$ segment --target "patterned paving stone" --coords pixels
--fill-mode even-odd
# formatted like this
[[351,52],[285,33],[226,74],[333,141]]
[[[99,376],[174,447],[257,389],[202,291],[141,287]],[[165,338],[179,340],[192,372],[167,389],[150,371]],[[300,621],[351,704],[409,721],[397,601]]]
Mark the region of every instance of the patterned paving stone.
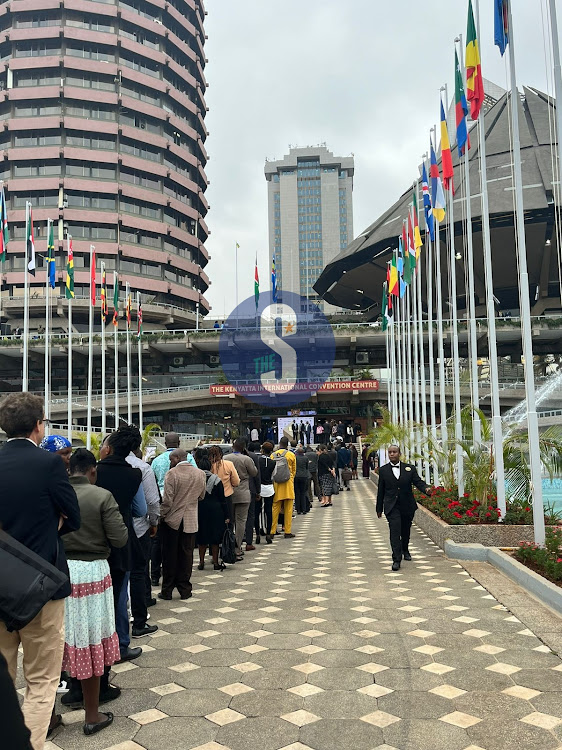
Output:
[[[414,529],[411,547],[414,560],[392,574],[386,522],[373,514],[374,490],[368,481],[352,482],[352,491],[338,496],[329,515],[315,507],[308,516],[295,518],[295,540],[276,539],[273,545],[261,545],[227,573],[193,570],[195,596],[187,602],[159,602],[150,614],[162,627],[159,637],[138,641],[146,649],[137,661],[116,666],[111,680],[122,688],[122,696],[110,706],[116,717],[112,727],[87,740],[89,750],[280,750],[461,750],[562,749],[562,664],[556,650],[562,651],[562,629],[558,620],[549,619],[549,649],[519,611],[512,613],[459,564],[449,560],[418,530]],[[66,718],[75,720],[48,745],[48,750],[85,750],[80,713],[71,711]],[[505,580],[505,590],[520,603],[526,599],[514,583]]]

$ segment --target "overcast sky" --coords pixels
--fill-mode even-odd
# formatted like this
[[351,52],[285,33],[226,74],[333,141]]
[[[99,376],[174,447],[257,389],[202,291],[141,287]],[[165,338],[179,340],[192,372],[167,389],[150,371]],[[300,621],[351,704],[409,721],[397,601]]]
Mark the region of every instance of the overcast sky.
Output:
[[[253,296],[254,265],[257,252],[261,290],[271,287],[268,254],[267,193],[264,172],[265,158],[278,159],[288,152],[288,145],[308,146],[323,142],[338,156],[355,156],[354,205],[354,232],[356,236],[390,206],[417,176],[421,156],[428,148],[429,130],[439,116],[439,88],[446,82],[452,92],[454,69],[454,37],[466,33],[467,0],[260,0],[207,0],[206,43],[208,91],[205,98],[210,109],[206,122],[210,133],[206,146],[211,158],[206,169],[211,183],[207,195],[211,208],[206,220],[212,233],[206,246],[212,258],[207,268],[212,284],[207,294],[212,306],[211,316],[226,317],[234,307],[234,243],[239,242],[239,300]],[[542,13],[548,0],[513,0],[518,85],[531,85],[550,92],[552,85],[545,63]],[[492,0],[481,0],[482,12],[480,45],[484,76],[506,88],[508,69],[493,44]]]

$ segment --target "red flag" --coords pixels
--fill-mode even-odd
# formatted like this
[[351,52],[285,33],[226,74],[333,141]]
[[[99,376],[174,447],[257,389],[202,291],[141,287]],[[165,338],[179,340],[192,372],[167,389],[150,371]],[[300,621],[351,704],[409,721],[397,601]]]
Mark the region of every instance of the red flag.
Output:
[[90,283],[90,293],[91,303],[92,307],[95,307],[96,301],[96,262],[95,247],[91,245],[91,252]]

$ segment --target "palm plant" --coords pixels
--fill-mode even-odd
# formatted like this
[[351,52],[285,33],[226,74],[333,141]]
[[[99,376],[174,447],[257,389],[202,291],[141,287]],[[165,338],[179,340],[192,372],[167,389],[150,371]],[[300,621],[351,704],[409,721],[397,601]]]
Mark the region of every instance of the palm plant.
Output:
[[539,434],[539,445],[533,449],[529,445],[526,431],[518,432],[512,432],[504,441],[504,463],[511,496],[521,496],[528,500],[532,494],[532,486],[529,462],[528,458],[531,450],[538,450],[542,467],[551,480],[562,473],[562,426],[555,424]]
[[162,431],[161,426],[155,423],[150,423],[145,426],[142,432],[141,451],[144,457],[147,448],[153,440],[153,433]]
[[[105,436],[100,433],[90,433],[90,450],[94,455],[97,460],[99,460],[101,447]],[[74,432],[74,439],[76,439],[83,443],[84,447],[87,447],[87,434],[82,432]]]

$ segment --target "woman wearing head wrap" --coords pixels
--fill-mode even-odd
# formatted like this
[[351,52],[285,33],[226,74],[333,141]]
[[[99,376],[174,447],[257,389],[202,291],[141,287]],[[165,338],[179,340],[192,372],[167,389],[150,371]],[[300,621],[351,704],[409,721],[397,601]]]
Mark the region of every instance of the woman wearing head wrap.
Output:
[[56,453],[61,456],[67,470],[68,472],[70,459],[72,452],[72,444],[66,437],[59,435],[50,435],[42,440],[39,447],[50,452]]

